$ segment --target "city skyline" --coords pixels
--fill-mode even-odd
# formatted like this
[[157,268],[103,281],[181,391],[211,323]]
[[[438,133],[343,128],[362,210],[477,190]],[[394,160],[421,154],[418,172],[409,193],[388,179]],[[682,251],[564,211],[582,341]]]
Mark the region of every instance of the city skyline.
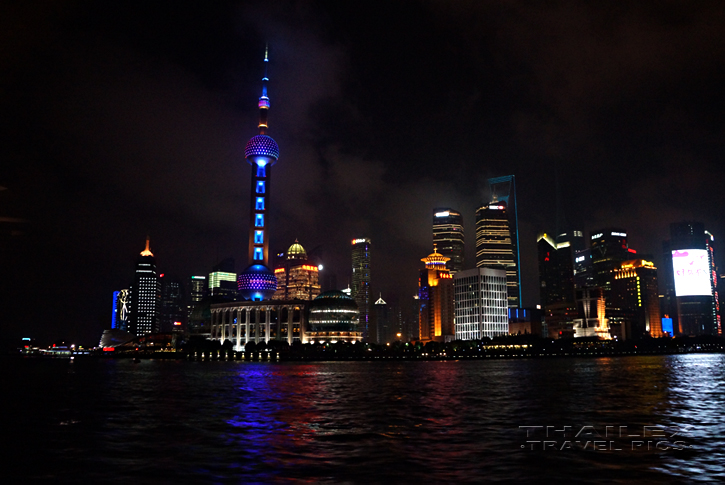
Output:
[[[211,7],[179,6],[172,20],[160,6],[139,12],[115,6],[65,5],[45,17],[22,5],[9,13],[8,24],[26,26],[25,30],[11,30],[4,91],[3,158],[11,161],[0,180],[3,224],[12,226],[1,258],[12,282],[3,287],[3,331],[11,335],[91,338],[110,325],[108,301],[112,292],[129,286],[138,248],[150,234],[159,271],[183,276],[204,275],[226,254],[245,262],[248,201],[248,166],[243,153],[257,115],[247,102],[259,93],[259,59],[268,41],[275,87],[274,137],[284,149],[284,163],[275,167],[271,242],[274,254],[298,238],[314,249],[342,288],[349,279],[349,240],[363,234],[375,242],[375,289],[391,301],[413,297],[421,255],[430,253],[430,213],[434,207],[454,207],[463,215],[464,227],[473,228],[475,208],[486,202],[485,179],[508,174],[517,175],[523,307],[538,302],[536,233],[555,226],[557,176],[567,220],[586,231],[615,226],[628,230],[630,246],[654,255],[655,266],[661,266],[661,243],[668,238],[669,223],[700,220],[717,239],[725,234],[721,216],[725,201],[717,189],[724,144],[721,127],[723,34],[716,28],[724,13],[714,5],[651,7],[635,5],[567,8],[463,4],[448,8],[434,4],[392,4],[391,9],[408,20],[395,27],[372,7],[309,6],[286,10],[283,5],[221,3]],[[29,305],[40,274],[47,281],[64,283],[48,290],[45,305]],[[53,308],[64,308],[61,318],[52,316]],[[475,261],[468,243],[465,261]],[[562,39],[547,36],[550,31],[562,32]]]

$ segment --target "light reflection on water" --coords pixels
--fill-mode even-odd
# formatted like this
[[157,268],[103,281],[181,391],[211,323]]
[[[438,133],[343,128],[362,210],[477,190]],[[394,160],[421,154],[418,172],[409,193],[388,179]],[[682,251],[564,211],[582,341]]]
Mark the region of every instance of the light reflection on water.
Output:
[[[725,355],[694,354],[690,355],[576,359],[543,359],[443,362],[366,362],[287,364],[216,362],[124,361],[15,361],[10,387],[14,408],[8,435],[16,443],[15,472],[56,481],[70,481],[80,473],[85,479],[109,482],[182,480],[204,482],[242,481],[269,482],[297,479],[308,481],[407,482],[556,479],[593,483],[725,479],[725,416]],[[632,442],[666,440],[636,437],[648,425],[677,436],[690,449],[672,450],[634,446]],[[559,449],[566,441],[605,442],[608,451],[577,447]],[[521,426],[551,426],[548,438],[544,428],[534,428],[530,438]],[[557,444],[547,447],[526,443],[548,440]],[[586,426],[589,432],[575,437]]]

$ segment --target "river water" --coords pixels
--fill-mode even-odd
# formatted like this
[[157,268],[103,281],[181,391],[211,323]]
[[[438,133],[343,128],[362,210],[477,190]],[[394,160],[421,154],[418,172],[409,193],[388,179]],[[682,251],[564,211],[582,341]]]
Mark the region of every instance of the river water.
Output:
[[74,360],[6,359],[4,400],[11,407],[3,433],[12,450],[5,454],[4,476],[36,481],[106,483],[261,483],[297,481],[340,483],[419,483],[505,481],[576,480],[581,483],[668,483],[712,480],[725,481],[725,354],[691,354],[580,359],[570,358],[466,361],[411,361],[288,363],[205,362],[146,360],[136,364],[129,360],[78,359]]

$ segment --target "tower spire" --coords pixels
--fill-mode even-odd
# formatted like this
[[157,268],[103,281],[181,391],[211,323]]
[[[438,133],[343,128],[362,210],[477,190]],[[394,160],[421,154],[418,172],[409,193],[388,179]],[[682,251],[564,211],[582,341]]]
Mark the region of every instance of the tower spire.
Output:
[[150,250],[150,238],[147,234],[145,250],[140,253],[142,257],[143,256],[153,256],[152,252]]
[[264,135],[268,127],[267,120],[267,115],[270,105],[267,93],[268,71],[268,43],[265,47],[264,66],[264,75],[262,79],[262,94],[259,100],[258,106],[260,111],[259,126],[259,134]]

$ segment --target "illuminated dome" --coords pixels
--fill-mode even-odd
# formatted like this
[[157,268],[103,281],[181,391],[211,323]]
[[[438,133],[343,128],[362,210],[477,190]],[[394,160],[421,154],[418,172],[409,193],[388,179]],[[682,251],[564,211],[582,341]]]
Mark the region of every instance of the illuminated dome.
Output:
[[296,239],[295,243],[290,246],[287,252],[287,259],[307,259],[307,254],[304,248],[299,244]]
[[245,148],[245,158],[255,157],[260,156],[273,158],[276,161],[279,157],[279,148],[276,142],[270,137],[266,135],[256,135],[249,140]]
[[325,292],[316,297],[311,303],[309,309],[309,331],[314,332],[357,332],[359,311],[358,306],[354,299],[340,291],[334,290]]
[[237,276],[239,295],[248,300],[253,300],[257,301],[270,299],[277,288],[277,279],[273,272],[265,266],[260,264],[255,264],[248,267]]

